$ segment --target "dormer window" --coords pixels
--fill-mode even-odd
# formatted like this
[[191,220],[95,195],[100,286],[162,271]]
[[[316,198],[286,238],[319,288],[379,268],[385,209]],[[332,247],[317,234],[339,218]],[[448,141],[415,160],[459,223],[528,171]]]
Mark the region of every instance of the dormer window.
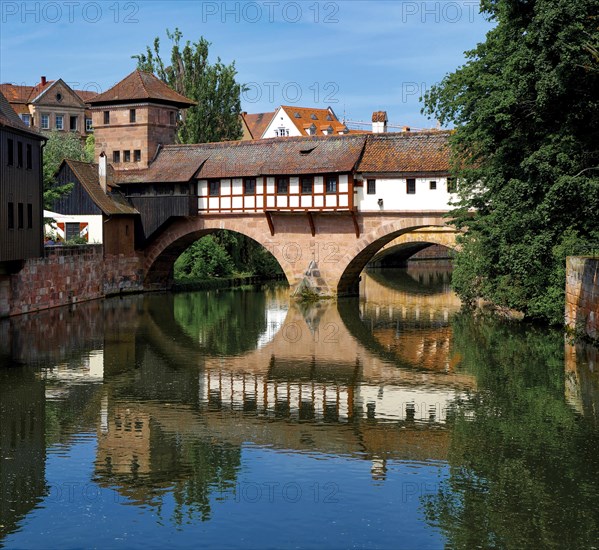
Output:
[[318,120],[317,116],[313,113],[310,118],[313,120]]
[[301,116],[299,112],[295,112],[294,115],[294,117],[298,119],[302,117]]
[[326,117],[327,122],[328,121],[332,121],[333,120],[330,114],[329,113]]

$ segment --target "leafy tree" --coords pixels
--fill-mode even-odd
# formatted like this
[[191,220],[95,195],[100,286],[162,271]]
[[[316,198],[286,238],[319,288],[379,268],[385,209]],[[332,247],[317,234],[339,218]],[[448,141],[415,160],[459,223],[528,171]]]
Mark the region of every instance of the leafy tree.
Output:
[[225,66],[218,57],[215,64],[209,63],[208,58],[210,43],[202,37],[195,44],[188,41],[181,47],[182,34],[177,27],[172,33],[167,29],[166,33],[172,44],[170,65],[166,66],[160,54],[160,39],[156,37],[152,47],[146,46],[146,52],[132,57],[137,59],[139,69],[154,73],[176,91],[198,103],[183,112],[178,136],[180,143],[200,143],[239,139],[243,133],[240,118],[241,108],[240,95],[244,87],[235,80],[237,73],[234,62]]
[[599,239],[599,77],[597,52],[599,0],[482,0],[481,11],[497,24],[487,35],[486,41],[467,53],[467,62],[425,93],[423,112],[456,127],[451,140],[455,175],[459,176],[459,203],[453,213],[457,226],[468,228],[455,263],[454,284],[458,293],[467,300],[479,297],[523,311],[528,317],[563,324],[564,290],[563,268],[566,255],[582,251]]
[[90,162],[93,160],[93,141],[91,149],[86,144],[85,149],[78,135],[71,132],[66,132],[52,131],[47,135],[48,139],[44,148],[43,159],[44,203],[45,209],[51,209],[54,202],[72,190],[74,184],[57,185],[55,175],[64,158]]
[[194,243],[179,257],[175,263],[175,278],[181,280],[187,279],[198,280],[217,277],[225,277],[229,276],[233,273],[234,267],[232,260],[224,248],[216,241],[212,235],[208,235]]

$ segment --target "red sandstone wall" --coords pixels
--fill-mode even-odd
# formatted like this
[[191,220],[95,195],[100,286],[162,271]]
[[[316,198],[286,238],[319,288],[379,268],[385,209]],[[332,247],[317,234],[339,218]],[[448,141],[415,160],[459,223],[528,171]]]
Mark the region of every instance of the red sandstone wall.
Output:
[[133,292],[142,290],[143,279],[140,261],[138,257],[111,256],[104,258],[101,244],[92,246],[46,248],[46,257],[28,260],[18,273],[0,277],[0,317],[22,314],[104,297],[104,296],[121,292]]
[[594,339],[599,339],[599,258],[581,257],[567,257],[566,286],[566,325],[573,330],[584,333]]

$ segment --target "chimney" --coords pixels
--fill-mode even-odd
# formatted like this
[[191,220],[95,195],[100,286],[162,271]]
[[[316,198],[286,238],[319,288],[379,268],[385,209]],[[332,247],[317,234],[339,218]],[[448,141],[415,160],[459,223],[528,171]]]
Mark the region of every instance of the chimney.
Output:
[[372,117],[372,133],[387,133],[387,124],[388,120],[386,111],[374,111]]
[[402,132],[410,132],[411,130],[412,129],[408,126],[403,126],[402,128]]
[[47,76],[41,76],[41,85],[44,86],[45,86],[47,82],[46,77]]
[[98,164],[99,170],[99,182],[102,189],[104,193],[107,193],[107,159],[103,150],[99,156],[99,160]]

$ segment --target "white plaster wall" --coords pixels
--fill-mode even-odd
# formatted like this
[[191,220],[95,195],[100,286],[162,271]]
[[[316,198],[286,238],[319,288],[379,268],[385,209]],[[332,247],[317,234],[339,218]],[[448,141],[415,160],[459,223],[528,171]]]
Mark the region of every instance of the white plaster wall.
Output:
[[282,127],[289,129],[289,136],[298,136],[302,135],[285,111],[279,107],[277,112],[263,134],[262,138],[269,138],[278,137],[275,133],[275,131]]
[[[356,203],[360,211],[425,211],[450,210],[449,202],[456,199],[458,195],[447,193],[447,178],[441,177],[416,178],[416,194],[407,194],[407,187],[406,178],[368,178],[376,180],[376,193],[371,195],[367,194],[367,178],[364,176],[364,184],[362,188],[357,188]],[[430,181],[437,181],[437,186],[435,190],[430,189]],[[382,208],[378,203],[378,199],[383,199]]]

